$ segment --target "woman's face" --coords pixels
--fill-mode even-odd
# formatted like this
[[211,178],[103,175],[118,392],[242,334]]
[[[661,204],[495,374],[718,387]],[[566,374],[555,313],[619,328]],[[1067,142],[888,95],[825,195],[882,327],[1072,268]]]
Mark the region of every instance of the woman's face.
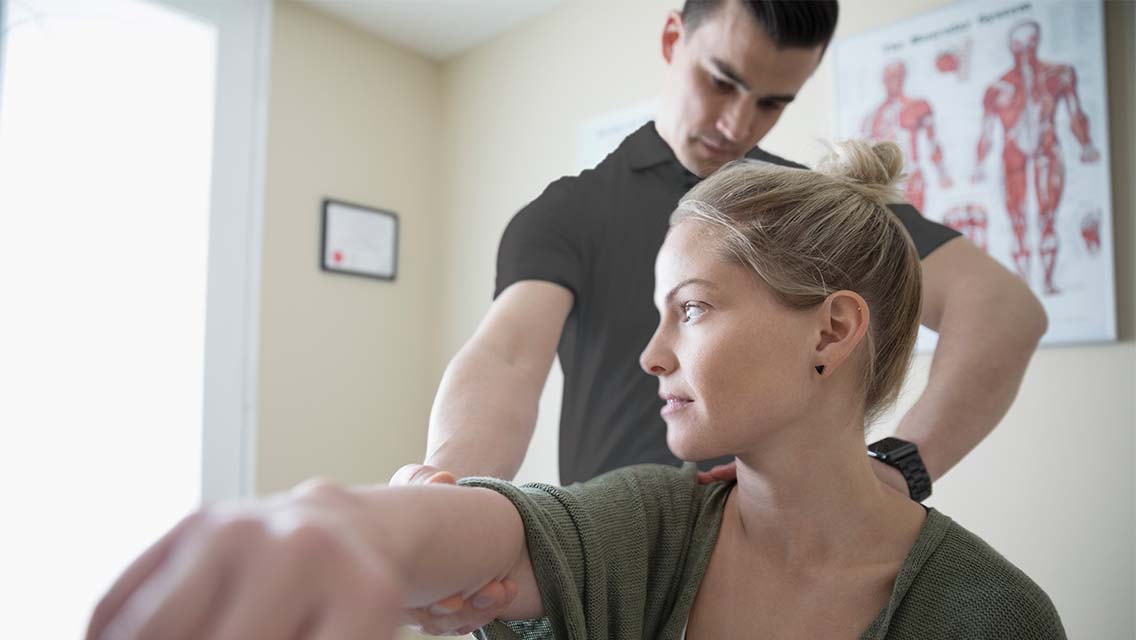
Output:
[[676,456],[690,461],[747,452],[767,437],[800,418],[809,405],[810,376],[816,376],[812,355],[817,343],[817,322],[810,311],[795,311],[783,306],[749,268],[728,262],[719,254],[719,241],[705,224],[688,220],[671,229],[657,258],[655,303],[660,313],[660,325],[639,360],[643,369],[659,379],[660,396],[666,402],[661,414],[666,422],[668,446]]

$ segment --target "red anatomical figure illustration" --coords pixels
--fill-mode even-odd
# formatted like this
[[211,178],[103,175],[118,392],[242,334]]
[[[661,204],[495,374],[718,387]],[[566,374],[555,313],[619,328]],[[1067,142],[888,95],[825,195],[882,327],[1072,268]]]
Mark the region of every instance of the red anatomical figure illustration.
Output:
[[940,186],[948,189],[952,183],[944,165],[942,150],[935,133],[932,107],[927,100],[909,97],[904,94],[904,84],[906,77],[906,66],[901,60],[887,65],[883,72],[883,82],[886,93],[885,99],[866,119],[863,126],[863,134],[871,139],[897,142],[903,151],[908,175],[905,190],[906,200],[923,212],[925,197],[925,183],[920,163],[920,136],[925,136],[930,149],[930,157],[939,174]]
[[1027,212],[1028,190],[1031,186],[1036,194],[1039,237],[1037,251],[1043,269],[1044,291],[1048,294],[1060,293],[1054,279],[1059,246],[1056,225],[1056,216],[1064,188],[1064,166],[1055,127],[1055,117],[1061,104],[1067,109],[1072,133],[1081,146],[1081,162],[1096,162],[1100,156],[1090,140],[1088,119],[1081,106],[1077,91],[1077,75],[1073,66],[1040,61],[1038,57],[1040,26],[1035,21],[1024,21],[1009,31],[1009,45],[1015,65],[986,88],[984,96],[982,131],[977,147],[977,164],[974,181],[984,180],[983,163],[990,151],[995,126],[1000,123],[1005,133],[1002,160],[1005,202],[1014,235],[1012,258],[1018,274],[1029,281],[1032,250],[1028,236],[1029,217]]

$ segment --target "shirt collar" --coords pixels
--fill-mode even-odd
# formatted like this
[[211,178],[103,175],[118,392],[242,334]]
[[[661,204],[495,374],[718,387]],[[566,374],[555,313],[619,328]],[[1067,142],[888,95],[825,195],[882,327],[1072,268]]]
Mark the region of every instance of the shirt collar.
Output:
[[[627,138],[630,166],[633,170],[643,170],[664,163],[672,163],[676,166],[686,171],[678,160],[673,151],[658,133],[654,121],[649,121],[634,132]],[[756,146],[747,153],[745,157],[753,159],[764,160],[766,154]]]

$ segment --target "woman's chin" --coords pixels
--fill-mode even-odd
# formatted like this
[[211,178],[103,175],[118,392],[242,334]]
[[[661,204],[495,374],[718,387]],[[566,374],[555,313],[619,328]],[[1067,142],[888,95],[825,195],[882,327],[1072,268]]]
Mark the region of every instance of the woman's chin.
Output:
[[668,427],[667,434],[667,441],[668,447],[674,456],[684,461],[698,461],[717,457],[712,453],[708,453],[705,444],[697,442],[697,439],[689,437],[689,434],[683,432],[679,429]]

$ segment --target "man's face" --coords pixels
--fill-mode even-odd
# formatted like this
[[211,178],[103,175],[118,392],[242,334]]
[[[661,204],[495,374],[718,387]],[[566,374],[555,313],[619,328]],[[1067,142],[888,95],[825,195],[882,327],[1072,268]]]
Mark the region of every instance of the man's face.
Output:
[[663,32],[663,51],[668,67],[663,109],[658,122],[660,132],[685,168],[704,178],[726,163],[741,157],[759,142],[777,121],[786,105],[792,100],[819,64],[823,48],[777,48],[759,23],[735,0],[727,0],[720,9],[703,20],[691,34],[685,31],[679,14],[672,11]]

